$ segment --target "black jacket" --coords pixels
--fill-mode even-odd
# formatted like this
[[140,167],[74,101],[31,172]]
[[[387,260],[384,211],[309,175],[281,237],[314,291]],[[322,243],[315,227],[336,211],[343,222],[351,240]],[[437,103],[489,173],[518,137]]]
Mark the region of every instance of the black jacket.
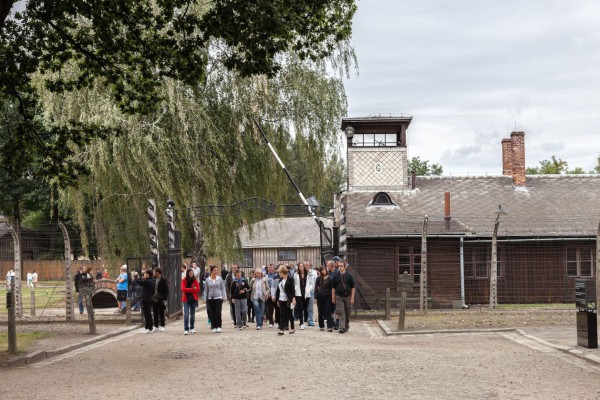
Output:
[[74,278],[75,290],[78,294],[79,293],[81,288],[82,276],[79,270],[78,270],[75,275]]
[[[242,278],[240,282],[239,283],[234,279],[231,284],[231,290],[230,290],[232,298],[237,299],[246,299],[251,288],[248,282],[245,278]],[[241,290],[245,291],[244,292],[240,294]]]
[[[284,291],[286,295],[288,300],[287,303],[288,307],[290,307],[293,299],[294,299],[295,295],[295,286],[294,279],[288,275],[287,279],[284,286]],[[278,303],[280,296],[280,289],[279,284],[278,284],[276,292],[276,300]]]
[[167,280],[163,277],[161,275],[161,277],[158,284],[157,292],[160,298],[155,300],[167,300],[168,298],[169,293],[169,289]]
[[140,299],[147,302],[152,301],[155,289],[155,281],[154,277],[149,279],[139,279],[134,282],[136,282],[138,286],[142,288]]

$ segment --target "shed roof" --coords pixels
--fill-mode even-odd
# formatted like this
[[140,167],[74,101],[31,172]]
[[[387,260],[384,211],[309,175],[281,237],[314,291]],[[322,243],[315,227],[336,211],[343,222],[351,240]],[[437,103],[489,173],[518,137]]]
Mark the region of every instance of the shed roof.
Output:
[[[320,232],[317,224],[312,217],[299,217],[297,218],[271,218],[252,224],[251,227],[246,226],[240,229],[239,234],[242,248],[272,248],[295,247],[316,247],[320,246]],[[328,219],[321,219],[326,227],[332,227],[332,222]]]
[[[349,237],[420,235],[422,231],[424,216],[429,216],[428,234],[449,235],[463,234],[479,237],[491,237],[496,216],[495,212],[500,204],[507,214],[500,217],[499,236],[526,237],[579,237],[596,235],[600,218],[600,175],[527,175],[527,188],[514,188],[511,176],[429,177],[416,177],[416,190],[386,191],[397,206],[367,206],[377,191],[348,192],[346,202],[346,230]],[[452,218],[449,226],[444,223],[444,191],[450,192]]]

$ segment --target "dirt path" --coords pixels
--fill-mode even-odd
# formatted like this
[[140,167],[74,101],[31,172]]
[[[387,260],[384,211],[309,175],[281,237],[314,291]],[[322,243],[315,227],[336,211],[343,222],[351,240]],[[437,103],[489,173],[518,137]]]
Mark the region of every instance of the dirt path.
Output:
[[[274,329],[236,331],[227,323],[222,334],[209,333],[205,324],[201,324],[199,333],[183,337],[182,322],[178,321],[168,326],[167,332],[147,335],[136,332],[123,335],[31,366],[0,371],[0,399],[129,398],[255,399],[373,398],[450,399],[600,399],[600,368],[568,356],[536,343],[527,344],[515,335],[504,333],[479,333],[448,335],[413,335],[398,337],[384,337],[374,322],[354,321],[348,334],[320,332],[316,327],[279,337]],[[204,314],[199,314],[198,322],[205,321]],[[19,383],[15,388],[5,382]]]

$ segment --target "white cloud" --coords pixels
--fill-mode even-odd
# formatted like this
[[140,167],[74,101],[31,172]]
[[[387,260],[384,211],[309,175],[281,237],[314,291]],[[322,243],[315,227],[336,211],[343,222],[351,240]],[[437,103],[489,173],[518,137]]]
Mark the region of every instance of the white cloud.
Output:
[[445,171],[453,174],[486,172],[501,173],[501,140],[515,127],[526,132],[527,166],[554,155],[586,170],[594,167],[599,152],[600,114],[600,23],[600,2],[539,0],[535,2],[482,0],[453,2],[442,0],[415,1],[370,0],[359,2],[354,24],[353,42],[359,59],[360,75],[346,81],[350,116],[363,116],[375,113],[407,113],[415,116],[408,131],[409,155],[442,163]]

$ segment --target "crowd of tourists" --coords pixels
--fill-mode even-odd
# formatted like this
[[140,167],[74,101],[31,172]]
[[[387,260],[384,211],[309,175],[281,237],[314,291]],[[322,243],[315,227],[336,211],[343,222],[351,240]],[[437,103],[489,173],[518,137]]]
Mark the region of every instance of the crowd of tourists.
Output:
[[287,332],[294,335],[297,322],[301,331],[315,325],[314,304],[317,304],[319,330],[323,331],[345,333],[349,330],[350,309],[354,302],[355,286],[354,277],[346,270],[347,263],[335,256],[327,265],[313,269],[308,261],[290,265],[281,264],[276,267],[272,264],[250,271],[247,278],[237,264],[233,264],[230,270],[221,269],[214,265],[208,266],[204,272],[193,262],[189,269],[185,263],[182,268],[182,280],[181,287],[184,312],[184,335],[195,332],[195,310],[201,297],[206,303],[206,309],[212,333],[221,333],[223,328],[222,317],[222,304],[228,302],[232,326],[240,331],[249,328],[249,323],[254,323],[256,330],[261,330],[267,323],[269,328],[276,328],[280,336]]

